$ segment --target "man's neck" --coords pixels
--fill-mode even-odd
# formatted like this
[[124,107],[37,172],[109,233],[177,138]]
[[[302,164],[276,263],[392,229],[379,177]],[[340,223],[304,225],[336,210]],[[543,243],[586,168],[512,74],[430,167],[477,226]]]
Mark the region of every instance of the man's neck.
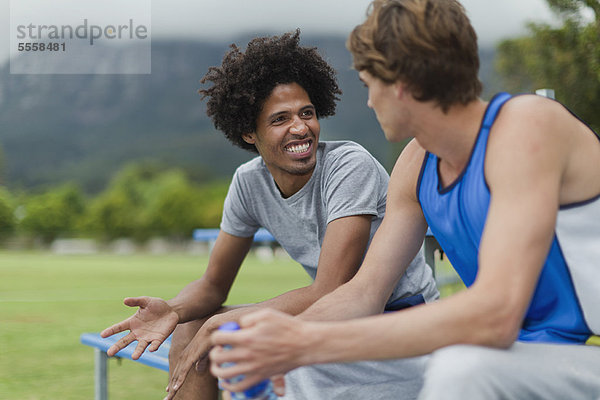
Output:
[[415,128],[415,138],[423,148],[436,155],[445,164],[446,169],[458,173],[463,170],[468,161],[479,131],[480,125],[486,109],[487,103],[477,99],[465,106],[454,106],[444,114],[439,107],[424,109],[422,111],[423,115],[417,120],[421,121],[419,126]]
[[314,171],[314,169],[308,173],[303,175],[277,174],[275,175],[271,174],[278,189],[283,198],[287,198],[290,197],[299,191],[310,179]]

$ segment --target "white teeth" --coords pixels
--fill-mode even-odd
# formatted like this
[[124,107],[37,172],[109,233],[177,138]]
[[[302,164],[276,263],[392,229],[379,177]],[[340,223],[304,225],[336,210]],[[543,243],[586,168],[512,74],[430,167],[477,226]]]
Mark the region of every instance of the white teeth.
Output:
[[309,143],[305,143],[307,144],[292,146],[286,147],[286,151],[288,152],[297,153],[303,153],[307,151],[309,149],[310,145]]

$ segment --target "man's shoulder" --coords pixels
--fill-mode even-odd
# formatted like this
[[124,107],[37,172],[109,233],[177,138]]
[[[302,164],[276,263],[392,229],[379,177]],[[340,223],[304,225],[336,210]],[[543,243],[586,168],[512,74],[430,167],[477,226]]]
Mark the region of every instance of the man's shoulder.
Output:
[[426,150],[422,147],[416,139],[412,139],[404,148],[400,154],[393,169],[390,180],[389,193],[400,194],[411,199],[416,200],[415,196],[420,175],[427,154]]
[[364,147],[357,143],[352,141],[346,140],[342,140],[338,141],[323,141],[319,142],[319,147],[321,147],[325,153],[341,153],[346,152],[357,151],[366,153],[370,155],[370,154]]
[[245,176],[249,174],[253,174],[257,171],[261,171],[266,170],[266,167],[263,160],[261,156],[256,156],[250,160],[240,165],[236,168],[235,175],[240,176]]
[[389,179],[389,174],[377,159],[373,156],[365,149],[357,143],[347,141],[343,142],[324,142],[325,152],[320,160],[321,164],[318,174],[322,186],[335,187],[343,182],[347,184],[373,189],[371,184],[381,187],[384,192],[387,187]]
[[[563,105],[556,101],[539,96],[526,94],[512,97],[503,107],[492,127],[486,152],[488,160],[497,155],[509,154],[518,162],[518,154],[523,154],[522,161],[534,161],[534,157],[554,154],[554,157],[559,157],[570,149],[566,144],[570,142],[570,137],[580,123],[578,119]],[[500,162],[501,165],[509,166],[507,164]]]
[[[564,140],[569,133],[568,130],[562,129],[567,123],[567,125],[575,123],[577,119],[565,106],[554,100],[531,94],[523,94],[512,97],[503,107],[496,120],[492,129],[496,131],[494,136],[500,136],[500,140],[512,141],[518,143],[524,136],[531,137],[537,137],[541,140]],[[496,133],[499,131],[503,132],[500,134]]]
[[415,175],[419,174],[423,164],[426,153],[427,154],[426,150],[422,147],[416,139],[412,139],[403,149],[400,153],[395,163],[394,170],[396,174],[405,175],[410,174]]
[[270,178],[270,174],[263,160],[260,156],[258,156],[238,166],[232,178],[231,186],[237,188],[238,191],[246,192],[251,191],[253,192],[264,189],[268,186],[268,182]]
[[376,158],[358,143],[350,141],[326,141],[318,143],[323,152],[324,164],[329,165],[334,164],[343,160],[346,161],[354,160],[357,162],[363,162],[371,160],[377,165],[380,164]]

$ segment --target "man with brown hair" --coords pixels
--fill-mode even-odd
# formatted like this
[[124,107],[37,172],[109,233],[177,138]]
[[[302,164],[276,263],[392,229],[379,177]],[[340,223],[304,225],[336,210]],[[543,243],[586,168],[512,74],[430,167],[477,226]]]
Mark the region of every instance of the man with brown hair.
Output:
[[[241,332],[213,334],[213,344],[231,344],[235,349],[226,353],[218,346],[211,352],[213,374],[226,378],[243,373],[245,381],[228,387],[235,390],[268,376],[312,363],[412,357],[432,353],[421,399],[596,399],[600,397],[600,348],[591,345],[600,343],[600,286],[598,262],[600,250],[600,140],[591,129],[556,101],[532,95],[513,96],[502,92],[488,102],[479,99],[478,61],[476,35],[462,6],[456,0],[375,0],[366,21],[353,31],[347,43],[360,77],[369,89],[368,107],[373,108],[389,142],[414,137],[398,159],[390,180],[386,215],[356,276],[295,318],[268,309],[241,318]],[[385,315],[377,315],[394,282],[401,277],[429,226],[468,289],[436,302]],[[219,366],[228,360],[237,363],[230,369]]]

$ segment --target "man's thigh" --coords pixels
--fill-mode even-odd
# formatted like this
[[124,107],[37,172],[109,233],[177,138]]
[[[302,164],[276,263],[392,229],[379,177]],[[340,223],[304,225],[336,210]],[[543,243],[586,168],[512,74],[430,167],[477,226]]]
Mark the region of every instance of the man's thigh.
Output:
[[474,398],[497,399],[600,399],[600,347],[577,345],[567,345],[517,342],[510,348],[506,350],[464,345],[452,346],[434,352],[426,371],[424,388],[419,398],[423,400],[436,399],[467,399]]
[[302,367],[292,371],[286,375],[286,394],[283,400],[319,400],[323,399],[332,400],[389,400],[404,399],[408,400],[416,398],[423,384],[423,374],[428,356],[397,360],[381,361],[369,361],[350,363],[339,363],[316,365]]

